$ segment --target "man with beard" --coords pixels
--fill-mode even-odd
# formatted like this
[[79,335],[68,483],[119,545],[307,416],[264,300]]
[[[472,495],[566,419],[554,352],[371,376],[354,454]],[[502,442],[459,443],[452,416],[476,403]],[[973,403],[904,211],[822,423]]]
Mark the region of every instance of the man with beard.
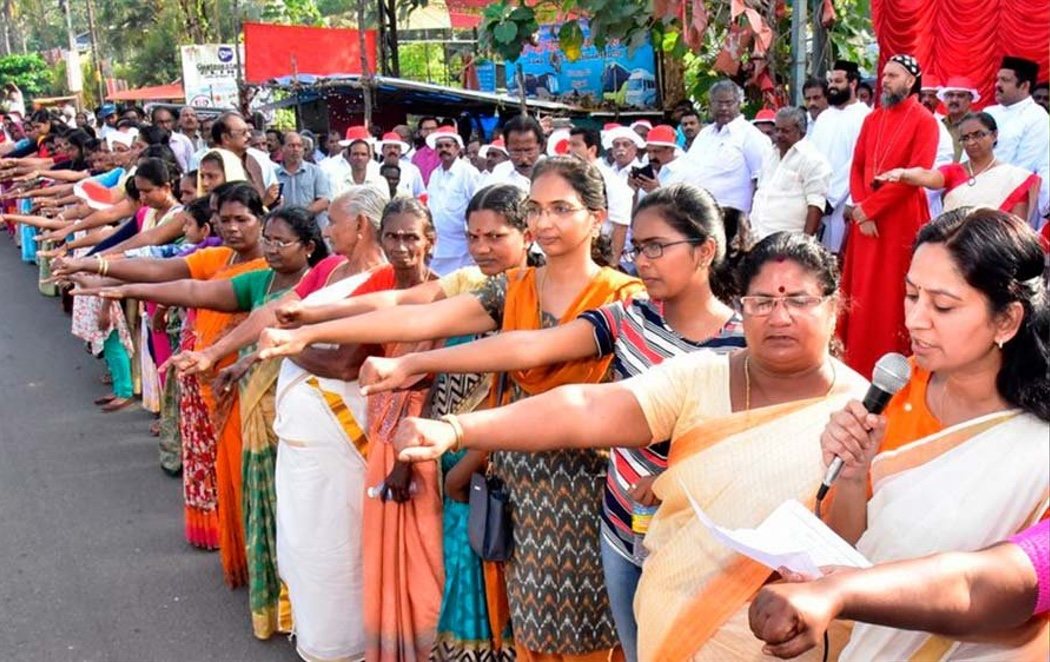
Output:
[[1005,56],[996,79],[995,92],[996,104],[985,109],[995,120],[998,126],[998,140],[995,146],[995,158],[1039,175],[1041,182],[1037,213],[1030,213],[1031,220],[1047,214],[1050,194],[1050,125],[1046,111],[1034,102],[1030,94],[1036,84],[1038,69],[1037,62],[1017,57]]
[[817,119],[822,112],[827,109],[829,105],[828,92],[828,83],[815,78],[810,78],[803,84],[803,92],[804,104],[808,112],[808,121],[806,133],[808,139],[811,135]]
[[432,171],[427,188],[428,202],[437,235],[437,240],[430,266],[433,271],[443,276],[461,267],[473,264],[468,251],[465,228],[465,215],[468,204],[475,193],[480,187],[481,175],[468,161],[459,157],[464,147],[462,139],[454,127],[440,127],[427,135],[427,147],[435,152],[440,160],[440,165]]
[[865,119],[858,139],[850,174],[850,191],[854,201],[841,285],[846,306],[839,320],[838,331],[845,345],[845,361],[855,370],[869,379],[876,360],[887,352],[908,353],[910,345],[904,323],[905,278],[918,229],[929,220],[929,208],[924,190],[913,186],[875,181],[876,176],[891,169],[915,167],[928,169],[933,166],[939,139],[938,122],[915,98],[921,86],[921,69],[913,56],[901,54],[891,57],[883,67],[881,106]]
[[502,135],[510,160],[495,167],[485,180],[485,185],[501,183],[514,185],[526,192],[530,190],[532,172],[543,151],[545,143],[545,134],[539,121],[527,115],[519,114],[507,121],[502,128]]
[[969,113],[973,103],[980,101],[980,94],[970,79],[964,76],[954,76],[949,78],[947,83],[938,93],[939,98],[944,104],[948,113],[940,120],[948,130],[953,142],[953,162],[960,162],[963,150],[960,140],[959,126],[962,118]]
[[857,64],[843,60],[837,60],[828,75],[828,97],[829,107],[820,114],[809,137],[814,147],[825,156],[832,169],[832,176],[826,197],[828,214],[823,218],[822,242],[828,249],[837,254],[841,252],[845,229],[844,215],[849,205],[849,173],[857,140],[864,120],[872,110],[857,99],[857,92],[860,76]]
[[612,162],[609,168],[616,176],[626,183],[633,168],[639,168],[643,165],[638,152],[646,147],[645,141],[632,129],[617,124],[607,125],[602,134],[603,148],[612,155]]

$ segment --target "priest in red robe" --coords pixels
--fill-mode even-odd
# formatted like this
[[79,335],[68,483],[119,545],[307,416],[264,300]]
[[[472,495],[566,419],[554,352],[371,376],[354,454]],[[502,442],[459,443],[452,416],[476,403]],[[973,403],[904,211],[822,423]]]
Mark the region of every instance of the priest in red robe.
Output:
[[870,379],[875,362],[886,352],[896,351],[908,355],[910,343],[904,324],[904,283],[917,230],[930,219],[924,189],[904,184],[875,182],[876,175],[894,166],[932,168],[938,144],[939,133],[936,119],[916,100],[921,84],[921,72],[917,61],[909,55],[895,55],[883,67],[881,106],[865,118],[858,138],[851,167],[850,190],[854,205],[849,216],[851,221],[845,253],[842,289],[846,304],[837,329],[845,347],[845,361],[854,369]]

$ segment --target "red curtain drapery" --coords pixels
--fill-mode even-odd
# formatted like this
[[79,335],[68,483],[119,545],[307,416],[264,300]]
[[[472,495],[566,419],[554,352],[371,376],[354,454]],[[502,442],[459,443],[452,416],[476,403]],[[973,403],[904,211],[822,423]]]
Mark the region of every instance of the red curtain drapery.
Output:
[[1023,57],[1039,63],[1039,80],[1046,81],[1050,67],[1050,3],[1045,0],[872,0],[872,19],[880,50],[879,72],[888,58],[899,53],[909,53],[918,59],[924,72],[932,75],[942,82],[952,75],[970,76],[982,96],[978,107],[994,104],[994,84],[1002,56],[1009,55]]

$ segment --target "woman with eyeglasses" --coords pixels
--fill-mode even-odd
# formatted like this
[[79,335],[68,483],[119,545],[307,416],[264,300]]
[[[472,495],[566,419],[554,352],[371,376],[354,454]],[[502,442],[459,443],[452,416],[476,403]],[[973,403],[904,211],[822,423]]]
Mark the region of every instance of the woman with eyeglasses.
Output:
[[[546,266],[512,269],[488,279],[480,289],[422,306],[398,307],[291,330],[268,329],[260,340],[261,356],[294,354],[313,342],[363,342],[413,341],[489,332],[540,329],[566,324],[588,310],[642,293],[642,283],[595,261],[594,251],[606,213],[604,181],[596,167],[571,157],[550,157],[536,165],[524,211],[531,234],[547,255]],[[499,453],[491,456],[493,471],[506,483],[513,503],[514,555],[506,565],[506,582],[517,660],[608,660],[618,644],[608,603],[600,557],[599,517],[607,460],[593,449],[542,454]],[[553,366],[510,371],[495,378],[489,401],[502,403],[524,400],[566,383],[595,383],[605,379],[613,358],[593,356]],[[504,630],[506,608],[492,613]],[[496,584],[489,584],[488,605],[494,604]],[[533,430],[518,429],[522,441],[531,438]]]
[[960,140],[969,160],[962,163],[951,163],[932,170],[920,168],[897,168],[878,175],[876,181],[897,182],[934,189],[944,189],[944,213],[966,206],[984,206],[1000,209],[1027,220],[1030,212],[1037,209],[1036,204],[1040,186],[1040,177],[1029,171],[996,159],[994,153],[998,134],[996,120],[988,113],[979,112],[966,114],[959,123]]
[[[737,270],[743,331],[747,347],[731,353],[701,350],[670,358],[634,377],[610,384],[566,386],[505,407],[459,416],[453,422],[409,419],[401,424],[397,438],[403,460],[428,461],[451,449],[545,453],[584,448],[648,448],[656,440],[669,439],[668,468],[652,487],[661,503],[645,536],[646,558],[634,603],[641,660],[732,659],[760,653],[746,626],[746,602],[770,576],[769,570],[745,562],[712,537],[692,514],[685,489],[719,525],[754,528],[786,499],[808,500],[822,479],[820,434],[830,413],[864,392],[866,381],[830,354],[837,309],[838,270],[835,258],[810,236],[777,232],[763,240],[743,259]],[[726,320],[711,314],[712,327],[691,331],[698,337],[715,335]],[[697,260],[716,258],[720,253],[713,241],[695,250]],[[635,219],[642,239],[651,230]]]
[[[731,277],[724,272],[725,239],[720,208],[709,193],[690,185],[680,184],[656,190],[640,202],[632,221],[633,242],[632,257],[649,296],[614,302],[585,312],[572,321],[550,329],[504,333],[475,343],[395,358],[370,358],[359,377],[372,393],[396,387],[415,375],[437,372],[499,372],[540,367],[572,361],[612,356],[615,379],[628,379],[671,357],[708,347],[719,353],[744,346],[740,317],[719,298],[727,298]],[[641,574],[644,555],[632,526],[632,513],[636,504],[649,509],[659,504],[651,485],[667,465],[668,444],[664,438],[644,448],[613,448],[609,460],[601,514],[602,563],[613,616],[626,659],[631,662],[637,658],[637,628],[633,608],[634,593]]]

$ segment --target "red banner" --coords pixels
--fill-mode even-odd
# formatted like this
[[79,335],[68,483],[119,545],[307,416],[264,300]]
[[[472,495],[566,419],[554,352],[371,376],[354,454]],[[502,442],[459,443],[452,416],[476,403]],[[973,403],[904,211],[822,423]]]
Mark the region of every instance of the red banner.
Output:
[[[361,74],[360,40],[357,30],[254,23],[244,23],[245,59],[245,75],[247,83],[261,83],[271,79],[295,74],[304,75],[328,76],[338,74]],[[372,73],[376,73],[376,49],[377,37],[375,31],[366,31],[365,36],[368,65]]]
[[1048,58],[1047,28],[1050,23],[1050,4],[1045,0],[872,0],[872,18],[880,49],[880,68],[893,54],[908,53],[917,58],[923,70],[942,82],[955,75],[969,76],[982,94],[979,106],[994,104],[994,83],[1003,55],[1025,57],[1039,63],[1039,80],[1047,80]]

